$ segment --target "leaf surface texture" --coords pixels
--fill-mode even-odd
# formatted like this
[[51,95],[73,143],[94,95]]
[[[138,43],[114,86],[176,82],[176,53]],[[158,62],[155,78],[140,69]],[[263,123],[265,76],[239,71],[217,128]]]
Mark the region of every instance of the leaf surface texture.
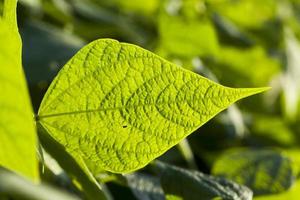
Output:
[[177,66],[148,51],[137,46],[108,39],[102,39],[91,43],[78,52],[59,73],[46,93],[39,110],[39,123],[74,156],[79,157],[86,161],[88,166],[94,165],[103,170],[120,173],[129,172],[141,168],[176,144],[217,114],[239,99],[264,91],[267,88],[235,89],[222,86],[194,73]]

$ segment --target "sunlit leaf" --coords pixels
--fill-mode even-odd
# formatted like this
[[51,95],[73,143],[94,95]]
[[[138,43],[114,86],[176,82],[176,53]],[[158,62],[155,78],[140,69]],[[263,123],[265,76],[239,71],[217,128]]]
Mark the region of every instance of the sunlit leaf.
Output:
[[0,90],[1,93],[0,104],[0,165],[11,170],[15,171],[20,174],[34,180],[38,180],[38,167],[36,155],[36,134],[35,130],[32,110],[21,63],[21,41],[17,29],[15,11],[16,1],[6,0],[5,9],[3,19],[0,18]]
[[198,128],[214,116],[239,99],[267,90],[267,88],[237,89],[225,87],[215,83],[203,77],[175,65],[159,57],[152,53],[134,45],[123,43],[108,39],[102,39],[91,43],[85,47],[68,62],[60,72],[49,88],[39,109],[38,122],[59,142],[73,155],[103,170],[120,173],[129,172],[145,166],[151,161],[162,154]]

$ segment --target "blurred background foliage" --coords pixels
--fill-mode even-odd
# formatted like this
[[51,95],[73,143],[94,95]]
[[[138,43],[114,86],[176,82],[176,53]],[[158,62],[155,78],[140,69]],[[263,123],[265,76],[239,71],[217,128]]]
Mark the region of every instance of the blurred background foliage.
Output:
[[[300,0],[97,0],[20,0],[18,8],[19,26],[23,41],[23,62],[33,103],[36,111],[48,86],[61,67],[84,45],[98,38],[111,38],[141,46],[179,65],[227,86],[238,87],[248,87],[271,86],[272,90],[264,94],[249,98],[231,107],[203,126],[177,147],[172,149],[159,159],[165,162],[186,168],[192,168],[206,173],[225,177],[247,186],[254,191],[254,198],[261,200],[284,199],[295,200],[300,198],[300,182],[298,170],[300,166],[300,18]],[[113,175],[100,173],[98,180],[106,183],[107,189],[115,199],[160,199],[162,194],[161,188],[156,190],[159,194],[153,195],[150,190],[145,190],[148,186],[161,187],[148,180],[140,181],[135,178],[149,175],[138,176],[138,174],[127,177],[129,184],[125,184]],[[45,162],[44,180],[80,195],[80,192],[70,186],[66,187],[66,178],[61,171],[53,172],[52,162]],[[131,186],[138,182],[146,186],[138,185],[138,188]]]

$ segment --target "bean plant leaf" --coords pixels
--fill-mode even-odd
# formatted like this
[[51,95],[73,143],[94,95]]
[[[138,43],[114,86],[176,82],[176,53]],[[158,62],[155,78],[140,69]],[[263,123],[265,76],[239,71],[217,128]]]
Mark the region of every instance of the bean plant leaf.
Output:
[[3,18],[0,18],[0,93],[1,91],[0,105],[0,166],[4,167],[34,180],[38,180],[38,165],[36,155],[36,134],[34,126],[33,114],[28,93],[26,86],[26,83],[21,63],[21,40],[17,30],[15,18],[15,11],[16,1],[8,0],[4,2],[4,9]]
[[100,169],[118,173],[130,172],[145,166],[151,161],[162,154],[234,102],[240,99],[266,90],[266,88],[238,89],[225,87],[215,83],[201,76],[177,66],[148,51],[136,46],[108,39],[100,39],[88,45],[81,50],[64,66],[49,88],[43,100],[39,110],[38,121],[45,129],[75,157],[80,157],[90,165],[95,165]]
[[204,16],[203,17],[204,13],[198,12],[196,8],[198,1],[182,1],[182,4],[178,5],[178,1],[174,0],[169,1],[162,1],[166,5],[160,10],[158,20],[158,28],[160,39],[160,51],[165,51],[169,54],[178,56],[191,58],[197,56],[206,56],[217,55],[219,48],[217,34],[212,23]]
[[202,173],[194,170],[189,170],[165,164],[160,162],[155,164],[157,164],[161,171],[161,184],[164,191],[168,199],[174,199],[175,196],[178,199],[184,199],[195,200],[199,199],[206,200],[216,199],[231,200],[252,200],[252,191],[246,187],[225,179],[211,176]]
[[270,194],[279,193],[284,191],[288,189],[293,185],[295,177],[294,176],[293,166],[291,160],[286,156],[276,151],[268,150],[257,150],[240,149],[227,152],[222,156],[218,159],[213,168],[213,174],[224,177],[245,185],[252,189],[255,195]]

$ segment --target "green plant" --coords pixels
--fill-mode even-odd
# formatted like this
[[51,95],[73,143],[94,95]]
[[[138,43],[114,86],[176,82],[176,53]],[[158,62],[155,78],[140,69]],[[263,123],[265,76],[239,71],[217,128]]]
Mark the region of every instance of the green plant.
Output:
[[[128,43],[121,43],[116,40],[108,39],[97,40],[84,47],[62,68],[49,87],[42,101],[37,114],[33,116],[26,84],[22,69],[21,52],[21,42],[17,27],[15,8],[17,4],[17,0],[4,0],[3,13],[0,22],[0,44],[9,44],[0,46],[0,89],[3,94],[0,99],[1,108],[0,113],[0,165],[37,183],[44,174],[39,175],[38,162],[43,163],[44,156],[51,155],[68,175],[72,181],[71,185],[75,194],[80,193],[84,199],[111,199],[105,183],[112,180],[120,185],[130,186],[137,196],[146,195],[139,199],[151,198],[156,199],[232,199],[251,199],[253,194],[249,187],[258,195],[283,192],[293,185],[296,174],[289,158],[273,151],[238,150],[237,153],[228,152],[215,163],[212,173],[221,177],[215,177],[203,174],[197,171],[179,168],[154,160],[176,145],[216,115],[238,100],[267,90],[269,88],[232,88],[226,87],[176,65],[145,49]],[[160,51],[183,56],[213,54],[218,54],[219,48],[211,22],[200,23],[195,16],[183,12],[184,18],[174,19],[179,23],[167,29],[163,23],[169,24],[173,17],[161,14],[161,33],[163,41]],[[0,177],[8,180],[8,186],[0,185],[1,197],[5,198],[50,199],[77,199],[79,195],[70,195],[44,185],[35,186],[1,168]],[[184,29],[185,19],[191,17],[190,29],[197,27],[196,32],[212,35],[212,45],[198,40],[200,47],[203,43],[204,48],[198,49],[193,45],[189,46],[171,29]],[[237,60],[232,68],[239,68],[239,62],[244,62],[244,56],[239,60],[235,59],[236,52],[223,48],[226,57],[216,61],[228,64],[233,60]],[[266,56],[261,48],[254,48],[252,57],[264,60]],[[154,175],[128,174],[145,167]],[[254,167],[250,174],[242,174],[246,164]],[[135,181],[146,182],[151,188],[141,188]],[[251,22],[237,21],[247,27],[255,26]],[[261,79],[253,76],[252,84],[258,83]],[[29,184],[23,191],[14,188]],[[271,63],[276,71],[276,63],[266,59],[266,63]],[[182,143],[178,146],[182,151],[186,151]],[[50,196],[41,195],[45,191],[49,192]],[[45,164],[45,173],[49,170]],[[275,187],[268,188],[268,183]],[[237,16],[229,15],[229,19]],[[212,48],[204,51],[207,46]],[[190,37],[196,40],[197,36]],[[231,161],[233,165],[227,166]],[[257,182],[252,181],[257,177]]]

